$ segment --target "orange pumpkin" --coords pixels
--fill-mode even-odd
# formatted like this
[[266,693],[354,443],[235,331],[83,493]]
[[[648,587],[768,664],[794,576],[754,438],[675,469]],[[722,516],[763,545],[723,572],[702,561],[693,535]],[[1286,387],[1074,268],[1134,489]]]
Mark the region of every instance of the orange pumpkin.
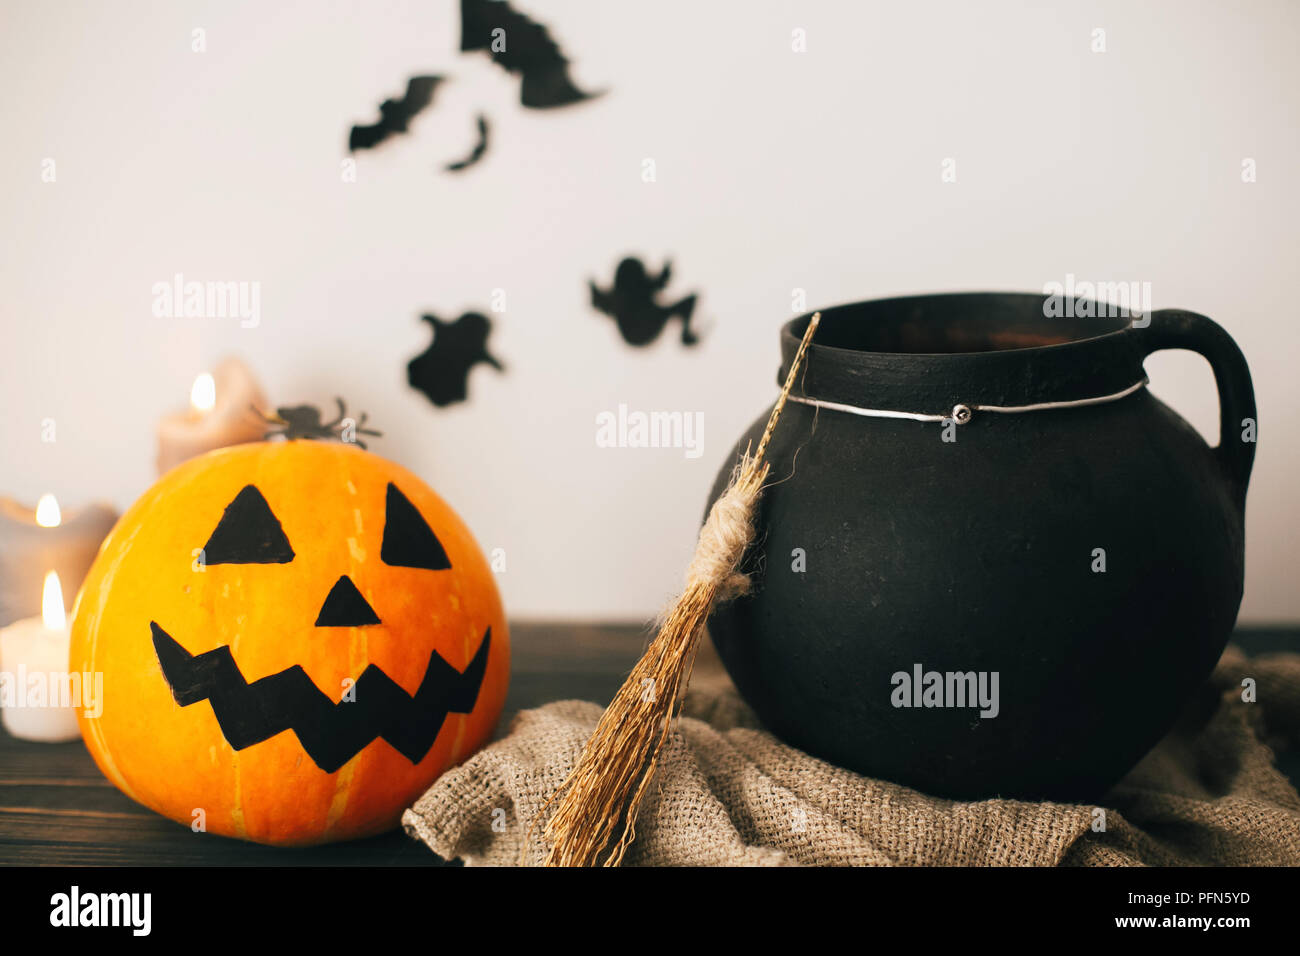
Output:
[[488,741],[504,704],[509,670],[509,632],[491,570],[465,525],[435,493],[409,471],[349,444],[298,440],[233,446],[187,462],[168,473],[123,516],[103,546],[77,599],[72,630],[71,668],[105,675],[102,715],[80,718],[85,742],[104,774],[132,799],[193,828],[269,844],[304,845],[373,835],[396,826],[402,811],[442,773]]

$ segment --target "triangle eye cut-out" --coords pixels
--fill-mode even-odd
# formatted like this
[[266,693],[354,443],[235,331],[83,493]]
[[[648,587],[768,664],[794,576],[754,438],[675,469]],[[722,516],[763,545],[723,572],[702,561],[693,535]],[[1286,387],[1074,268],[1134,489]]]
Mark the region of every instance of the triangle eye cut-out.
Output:
[[249,484],[242,489],[226,508],[218,524],[203,549],[203,559],[206,565],[227,564],[279,564],[291,562],[295,556],[279,521],[272,512],[265,498],[254,485]]
[[315,627],[354,627],[372,625],[381,623],[380,619],[350,578],[345,574],[339,578],[326,597],[315,623]]
[[435,570],[450,569],[451,563],[440,541],[415,506],[390,482],[387,487],[386,520],[381,549],[381,559],[386,565]]

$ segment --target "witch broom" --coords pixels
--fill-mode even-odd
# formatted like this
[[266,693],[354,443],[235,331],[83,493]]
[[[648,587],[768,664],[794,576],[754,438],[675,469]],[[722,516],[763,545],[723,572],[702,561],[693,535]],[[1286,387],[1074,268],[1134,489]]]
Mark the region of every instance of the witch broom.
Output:
[[[658,632],[602,716],[573,770],[543,810],[558,801],[542,832],[547,846],[545,866],[619,866],[634,837],[639,806],[651,781],[673,719],[679,711],[705,623],[715,603],[734,598],[748,589],[748,578],[737,569],[754,535],[753,516],[769,467],[763,458],[821,315],[813,313],[756,450],[743,455],[726,490],[715,502],[700,532],[696,552],[688,570],[686,588],[663,617]],[[609,847],[621,822],[622,828],[613,846]]]

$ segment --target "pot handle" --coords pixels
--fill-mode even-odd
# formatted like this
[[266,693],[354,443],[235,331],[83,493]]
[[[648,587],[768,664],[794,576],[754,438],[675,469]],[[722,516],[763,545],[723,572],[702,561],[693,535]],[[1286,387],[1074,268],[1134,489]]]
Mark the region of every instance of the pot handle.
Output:
[[[1194,351],[1207,359],[1214,373],[1220,404],[1220,443],[1212,450],[1223,468],[1239,507],[1243,507],[1256,449],[1257,415],[1251,376],[1245,358],[1236,343],[1224,329],[1206,316],[1179,309],[1161,309],[1151,313],[1147,327],[1133,326],[1139,337],[1142,358],[1163,349],[1184,349]],[[1249,441],[1244,437],[1249,428]]]

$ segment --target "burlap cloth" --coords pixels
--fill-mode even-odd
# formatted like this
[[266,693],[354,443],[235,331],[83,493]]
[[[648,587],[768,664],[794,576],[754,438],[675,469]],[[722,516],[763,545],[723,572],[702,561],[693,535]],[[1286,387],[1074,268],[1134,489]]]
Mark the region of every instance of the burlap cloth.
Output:
[[[1095,806],[1003,800],[952,802],[840,769],[783,744],[762,729],[707,650],[704,654],[640,814],[636,836],[623,865],[1300,865],[1300,796],[1274,765],[1273,751],[1300,747],[1300,653],[1247,658],[1229,646],[1201,700],[1194,702],[1175,729],[1102,800],[1104,831]],[[565,700],[518,714],[505,737],[441,777],[402,818],[406,830],[444,858],[460,858],[468,864],[516,864],[531,820],[570,770],[603,710],[597,703]],[[529,836],[529,862],[541,859],[540,826]],[[1257,702],[1242,702],[1242,678],[1257,681]]]

